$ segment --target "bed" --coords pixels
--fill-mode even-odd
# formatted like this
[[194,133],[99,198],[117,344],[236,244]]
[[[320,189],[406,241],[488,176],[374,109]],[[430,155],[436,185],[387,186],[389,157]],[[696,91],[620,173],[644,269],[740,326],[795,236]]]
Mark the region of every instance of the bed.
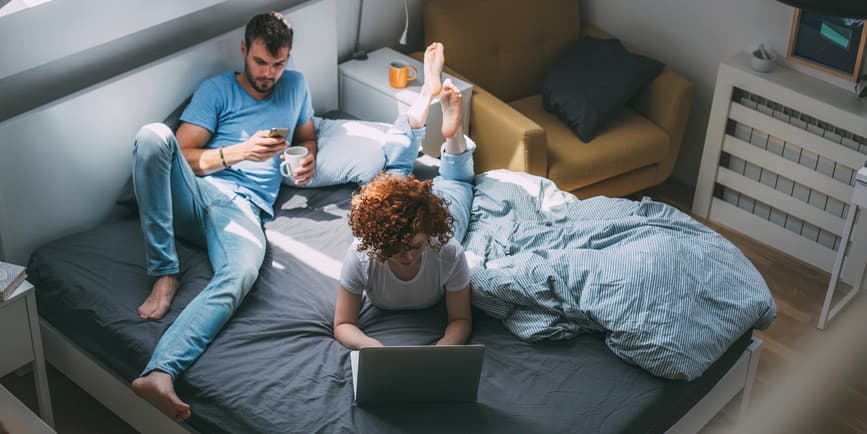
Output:
[[[204,355],[181,377],[176,389],[195,409],[188,426],[201,432],[665,432],[712,389],[745,353],[751,356],[751,333],[746,333],[700,379],[690,382],[661,379],[620,359],[606,348],[602,334],[590,334],[567,340],[530,343],[519,340],[499,321],[479,310],[474,311],[474,326],[471,342],[487,345],[478,403],[466,404],[353,406],[349,352],[333,339],[331,327],[340,257],[351,241],[345,219],[353,184],[310,190],[283,189],[278,200],[276,220],[265,224],[269,243],[264,266],[253,290]],[[141,322],[135,310],[151,286],[144,272],[143,243],[137,219],[131,216],[52,242],[37,250],[27,269],[36,282],[40,312],[46,323],[127,383],[138,375],[157,339],[184,306],[209,280],[211,272],[205,253],[181,244],[182,286],[168,315],[161,321]],[[386,344],[433,344],[443,332],[446,316],[443,304],[420,312],[385,312],[365,303],[360,319],[361,328]]]
[[[137,430],[163,433],[218,432],[695,432],[739,394],[742,408],[747,407],[762,343],[746,329],[701,376],[691,381],[663,379],[626,361],[609,350],[604,332],[584,333],[570,339],[530,342],[518,338],[501,319],[475,308],[471,342],[487,345],[478,403],[353,406],[349,352],[333,339],[331,325],[340,261],[351,240],[345,218],[354,184],[309,189],[283,188],[275,205],[276,219],[266,224],[268,247],[261,275],[238,311],[198,361],[178,379],[177,393],[193,407],[193,417],[183,425],[176,424],[132,393],[128,383],[140,372],[157,340],[182,308],[207,282],[211,273],[205,253],[180,243],[182,286],[168,315],[161,321],[141,322],[135,310],[151,287],[144,270],[143,241],[136,218],[128,202],[115,200],[129,172],[117,171],[80,178],[87,195],[107,184],[113,186],[94,198],[90,214],[52,221],[50,215],[35,222],[10,220],[1,235],[9,258],[29,258],[28,272],[37,289],[46,359]],[[300,67],[304,53],[319,52],[303,60],[314,94],[314,106],[319,113],[336,108],[336,46],[322,51],[322,40],[336,43],[333,1],[319,0],[283,12],[294,22],[307,23],[309,34],[318,33],[317,41],[299,39],[293,53]],[[189,62],[221,55],[240,40],[237,30],[43,109],[0,125],[0,132],[14,131],[56,111],[80,110],[92,96],[136,88],[170,71],[188,68]],[[386,344],[430,344],[440,337],[446,318],[443,304],[414,313],[381,311],[365,303],[359,325]],[[197,77],[187,77],[167,101],[128,121],[139,125],[161,119],[193,90]],[[61,185],[44,185],[39,200],[3,193],[0,203],[37,207],[48,198],[59,199],[69,194]],[[129,146],[112,163],[128,165]],[[418,173],[431,173],[421,160]],[[77,160],[64,162],[76,168]]]

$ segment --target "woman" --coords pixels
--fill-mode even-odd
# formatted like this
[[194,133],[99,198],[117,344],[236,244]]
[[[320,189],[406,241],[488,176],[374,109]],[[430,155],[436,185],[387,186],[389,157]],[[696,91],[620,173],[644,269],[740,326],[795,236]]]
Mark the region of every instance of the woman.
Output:
[[[441,84],[439,80],[444,60],[442,44],[434,43],[426,49],[424,65],[426,80],[419,99],[406,114],[399,117],[389,132],[385,148],[386,170],[365,186],[353,197],[349,220],[355,240],[348,250],[342,267],[335,312],[334,337],[345,346],[356,349],[365,346],[383,346],[381,342],[366,335],[357,325],[363,292],[375,306],[385,309],[424,309],[437,303],[445,295],[448,314],[448,323],[438,345],[453,345],[466,343],[472,327],[469,272],[466,257],[460,243],[466,231],[472,197],[473,162],[471,157],[476,145],[463,135],[461,128],[462,110],[460,93],[449,80]],[[440,176],[431,181],[420,181],[410,174],[424,135],[424,127],[431,101],[436,95],[440,98],[443,114],[442,134],[446,138],[441,154]]]

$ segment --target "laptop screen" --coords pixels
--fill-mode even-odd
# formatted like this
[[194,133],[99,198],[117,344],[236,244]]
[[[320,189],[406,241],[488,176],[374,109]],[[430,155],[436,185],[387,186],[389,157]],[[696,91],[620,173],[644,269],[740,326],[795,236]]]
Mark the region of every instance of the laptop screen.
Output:
[[365,347],[350,354],[353,374],[353,386],[357,403],[392,402],[469,402],[476,401],[484,355],[484,345],[457,345],[453,346],[405,346]]

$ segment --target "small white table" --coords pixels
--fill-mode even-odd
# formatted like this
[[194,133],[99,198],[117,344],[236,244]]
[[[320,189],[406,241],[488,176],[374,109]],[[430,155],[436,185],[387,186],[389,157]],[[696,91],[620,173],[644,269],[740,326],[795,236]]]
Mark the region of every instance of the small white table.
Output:
[[[25,280],[6,301],[0,302],[0,347],[2,351],[0,358],[0,376],[4,376],[31,363],[33,371],[40,414],[49,427],[54,425],[47,376],[44,359],[34,286]],[[15,410],[6,403],[15,398],[0,386],[0,417],[10,432],[44,432],[37,430],[23,429],[27,427],[36,427],[40,424],[30,419],[36,417],[30,411],[6,414]],[[13,429],[12,423],[21,425],[13,425],[22,429]],[[4,391],[8,396],[3,395]]]
[[[369,53],[367,60],[350,60],[339,65],[339,105],[341,110],[353,116],[363,120],[391,123],[401,114],[407,111],[418,98],[424,79],[423,63],[389,48],[382,48]],[[441,133],[442,115],[439,99],[435,98],[432,102],[429,113],[423,150],[426,154],[436,157],[440,156],[440,145],[445,141]],[[394,60],[417,67],[418,78],[410,82],[406,88],[399,89],[391,87],[388,78],[388,64]],[[472,93],[472,85],[449,74],[443,73],[442,80],[450,78],[462,94],[463,115],[462,128],[465,135],[469,133],[469,116]]]
[[827,324],[858,292],[864,276],[865,264],[854,264],[860,266],[857,277],[848,293],[832,308],[831,303],[846,253],[853,226],[859,209],[867,207],[867,167],[863,167],[857,172],[855,184],[850,202],[848,214],[840,240],[836,257],[821,314],[817,327],[822,331]]

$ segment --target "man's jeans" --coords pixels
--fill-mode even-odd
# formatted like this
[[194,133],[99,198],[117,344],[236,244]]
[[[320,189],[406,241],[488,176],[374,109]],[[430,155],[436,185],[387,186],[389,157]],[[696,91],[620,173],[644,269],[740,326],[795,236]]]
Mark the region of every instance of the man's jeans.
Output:
[[[473,153],[476,147],[475,143],[469,137],[465,136],[467,150],[459,155],[453,155],[445,153],[445,143],[441,148],[439,175],[434,178],[432,187],[435,194],[447,200],[449,211],[454,219],[454,237],[460,244],[463,240],[468,226],[473,196],[473,181],[474,177],[473,160]],[[384,148],[385,158],[385,172],[393,173],[406,176],[412,173],[414,161],[417,157],[425,136],[425,128],[411,129],[406,115],[400,115],[388,132]]]
[[207,249],[214,275],[211,281],[184,309],[160,339],[142,375],[155,370],[163,371],[176,378],[198,358],[238,307],[255,281],[264,257],[266,243],[258,208],[244,196],[218,186],[205,178],[196,176],[184,158],[174,135],[164,124],[148,124],[139,131],[136,138],[133,161],[133,180],[146,245],[147,271],[152,276],[178,274],[179,266],[175,245],[175,237]]

